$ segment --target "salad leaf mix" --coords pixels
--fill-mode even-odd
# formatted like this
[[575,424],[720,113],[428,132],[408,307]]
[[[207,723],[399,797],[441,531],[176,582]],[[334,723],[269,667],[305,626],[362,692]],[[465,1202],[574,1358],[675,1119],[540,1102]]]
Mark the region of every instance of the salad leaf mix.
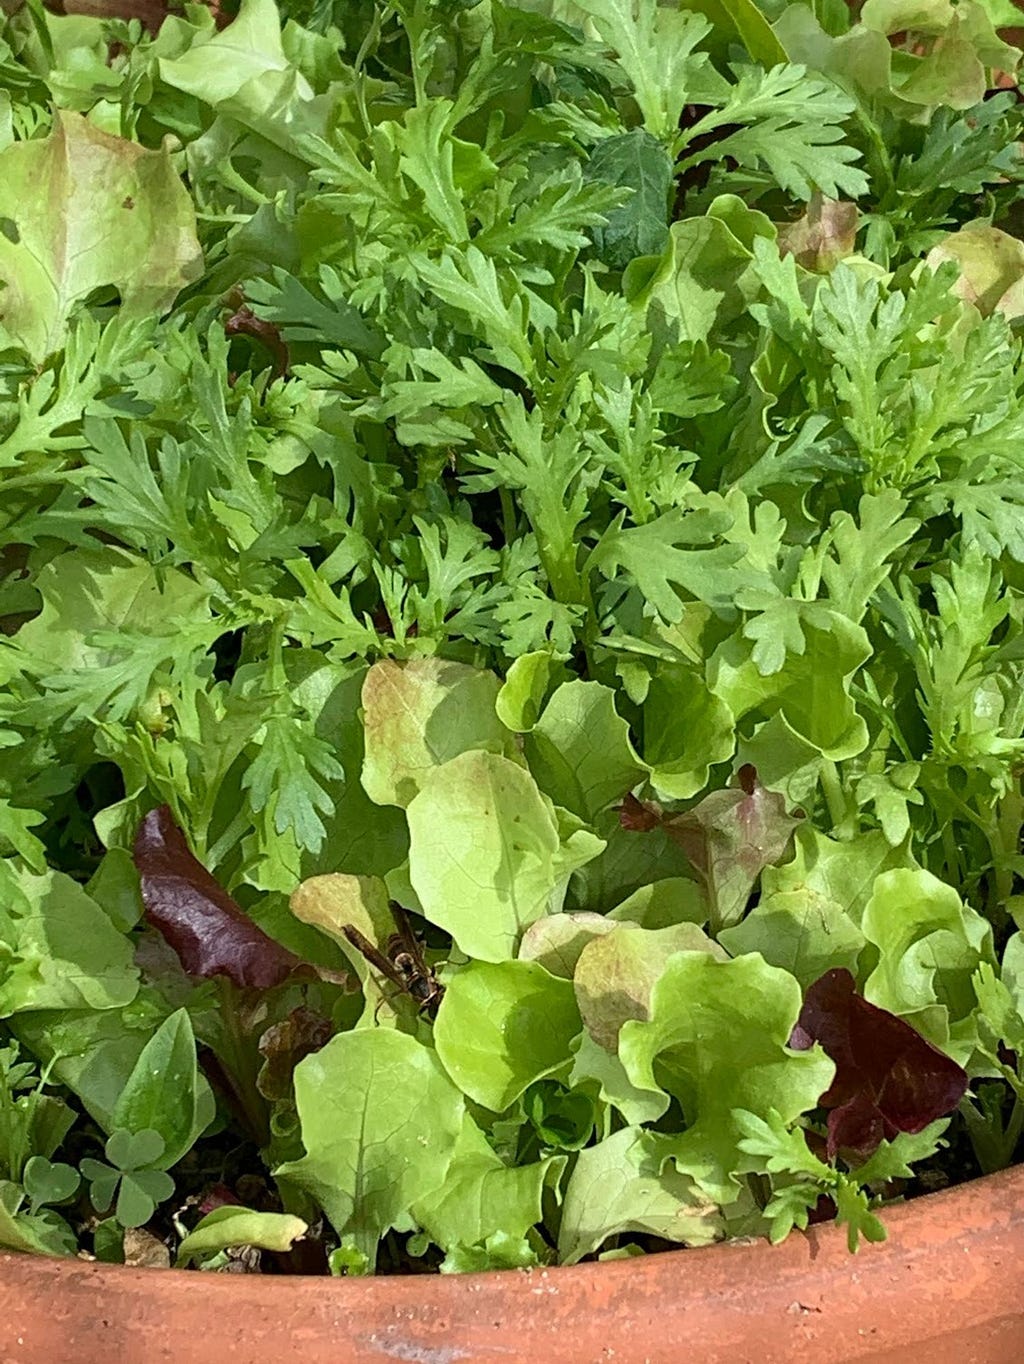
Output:
[[1024,366],[1024,134],[1009,0],[721,0],[265,0],[61,13],[12,0],[0,45],[0,1246],[131,1261],[142,1238],[185,1267],[341,1274],[567,1264],[841,1221],[851,1240],[884,1238],[884,1204],[1012,1163],[1024,1125]]

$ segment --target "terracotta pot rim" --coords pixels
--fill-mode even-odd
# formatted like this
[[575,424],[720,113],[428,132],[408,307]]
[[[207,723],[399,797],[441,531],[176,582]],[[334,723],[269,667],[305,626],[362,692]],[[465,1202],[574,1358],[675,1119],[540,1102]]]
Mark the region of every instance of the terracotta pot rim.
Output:
[[423,1275],[331,1280],[320,1277],[198,1274],[9,1255],[0,1257],[0,1359],[28,1364],[186,1361],[191,1364],[302,1360],[304,1364],[407,1360],[420,1364],[447,1364],[492,1357],[566,1364],[609,1359],[615,1364],[677,1364],[683,1340],[690,1358],[708,1364],[784,1364],[807,1354],[819,1364],[843,1364],[847,1361],[1007,1364],[1024,1356],[1024,1302],[1014,1290],[1024,1261],[1024,1165],[883,1210],[889,1241],[848,1252],[845,1229],[831,1225],[793,1234],[779,1246],[748,1240],[627,1260],[555,1268],[445,1276]]

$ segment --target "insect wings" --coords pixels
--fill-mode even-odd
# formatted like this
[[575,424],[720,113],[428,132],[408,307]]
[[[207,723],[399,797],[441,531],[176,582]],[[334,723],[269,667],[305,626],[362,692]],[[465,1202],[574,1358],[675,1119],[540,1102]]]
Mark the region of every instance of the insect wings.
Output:
[[381,951],[352,924],[343,925],[343,932],[350,943],[360,952],[373,968],[416,1002],[420,1012],[432,1021],[435,1017],[445,989],[425,960],[421,947],[403,907],[391,900],[390,907],[397,931],[390,936],[385,953]]

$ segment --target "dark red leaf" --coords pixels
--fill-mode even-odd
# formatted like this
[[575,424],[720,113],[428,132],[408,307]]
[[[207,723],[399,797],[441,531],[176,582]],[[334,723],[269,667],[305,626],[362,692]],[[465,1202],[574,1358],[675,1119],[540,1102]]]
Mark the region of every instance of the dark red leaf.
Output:
[[741,765],[735,775],[739,788],[748,796],[754,795],[758,785],[756,768],[750,763]]
[[209,1187],[205,1190],[199,1202],[198,1209],[200,1216],[204,1217],[217,1209],[227,1206],[243,1206],[230,1189],[225,1183],[221,1182]]
[[227,336],[246,335],[258,341],[269,353],[274,363],[274,377],[280,377],[288,373],[290,362],[289,351],[279,329],[274,323],[265,321],[257,317],[248,306],[242,303],[223,325]]
[[620,826],[625,830],[631,832],[649,832],[658,827],[662,820],[662,809],[654,802],[638,800],[632,793],[628,793],[618,808]]
[[141,879],[141,891],[147,917],[176,952],[186,972],[193,977],[227,976],[236,986],[265,989],[283,982],[301,964],[298,958],[263,933],[192,854],[167,805],[151,811],[144,819],[136,836],[133,857]]
[[833,1221],[836,1217],[837,1209],[835,1202],[829,1195],[821,1194],[813,1208],[809,1211],[808,1220],[808,1225],[817,1225]]
[[898,1016],[872,1004],[856,993],[854,978],[848,970],[838,968],[827,972],[807,989],[801,1013],[790,1039],[790,1047],[803,1051],[818,1042],[837,1065],[833,1083],[820,1102],[829,1109],[827,1155],[833,1161],[838,1153],[855,1162],[864,1161],[884,1139],[891,1139],[899,1132],[916,1133],[956,1108],[967,1089],[968,1077],[963,1069]]

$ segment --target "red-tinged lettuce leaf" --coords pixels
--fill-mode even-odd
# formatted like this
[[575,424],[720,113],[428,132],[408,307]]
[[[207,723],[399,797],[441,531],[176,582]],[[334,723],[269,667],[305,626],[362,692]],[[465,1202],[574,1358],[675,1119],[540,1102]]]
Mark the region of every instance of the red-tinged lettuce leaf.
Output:
[[147,813],[136,835],[133,858],[141,879],[141,891],[147,917],[177,954],[186,972],[193,977],[227,976],[236,986],[264,989],[280,984],[301,964],[299,959],[261,931],[192,854],[167,805]]
[[665,832],[681,847],[705,885],[711,910],[711,922],[714,932],[740,921],[755,883],[762,870],[781,859],[802,816],[787,814],[783,796],[762,786],[753,767],[747,764],[738,771],[739,788],[714,791],[687,812],[664,820]]
[[802,1010],[789,1042],[792,1048],[805,1051],[818,1041],[837,1066],[833,1083],[820,1102],[831,1111],[828,1118],[827,1159],[834,1160],[838,1154],[857,1164],[869,1157],[883,1139],[891,1140],[900,1132],[915,1134],[956,1108],[967,1089],[967,1072],[898,1016],[872,1004],[856,993],[853,975],[842,967],[827,972],[806,991]]
[[289,1099],[292,1094],[292,1079],[295,1066],[307,1056],[321,1050],[331,1038],[333,1030],[330,1020],[318,1012],[305,1006],[299,1006],[291,1011],[286,1018],[272,1025],[263,1032],[258,1046],[263,1060],[256,1082],[257,1088],[264,1097],[272,1101]]
[[0,153],[0,216],[8,227],[0,237],[0,280],[3,284],[3,345],[18,345],[38,363],[64,346],[73,309],[95,291],[112,286],[118,290],[123,318],[140,318],[165,311],[184,287],[202,273],[202,253],[196,233],[195,207],[167,146],[156,151],[103,131],[75,111],[58,110],[49,136],[12,141]]
[[841,260],[853,253],[859,224],[859,211],[855,203],[827,198],[815,191],[805,214],[799,219],[780,228],[778,240],[781,255],[793,254],[800,266],[817,273],[827,273]]

